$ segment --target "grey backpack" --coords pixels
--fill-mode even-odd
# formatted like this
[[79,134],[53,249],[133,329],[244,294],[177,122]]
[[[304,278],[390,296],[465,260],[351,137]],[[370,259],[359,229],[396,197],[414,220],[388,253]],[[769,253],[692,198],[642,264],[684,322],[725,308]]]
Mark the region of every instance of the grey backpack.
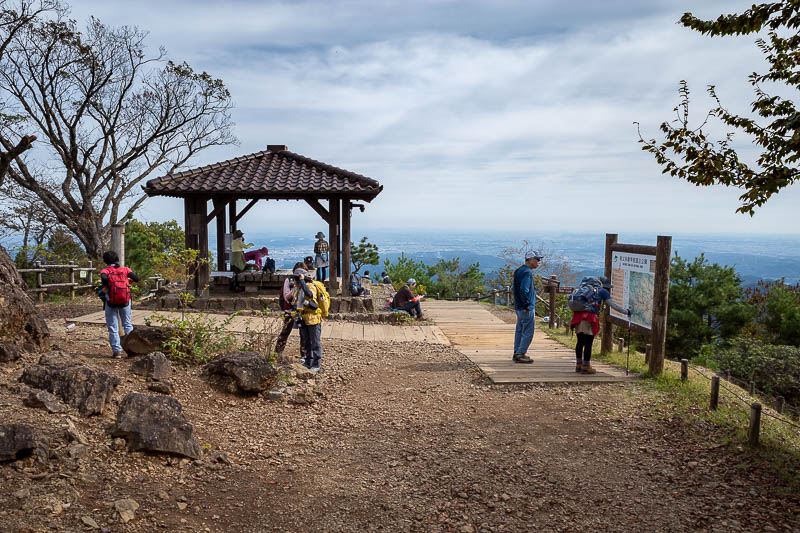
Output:
[[576,312],[596,312],[596,307],[591,304],[592,298],[602,286],[602,282],[600,278],[591,276],[592,277],[584,277],[581,281],[579,287],[574,290],[570,295],[568,301],[568,306],[571,311]]

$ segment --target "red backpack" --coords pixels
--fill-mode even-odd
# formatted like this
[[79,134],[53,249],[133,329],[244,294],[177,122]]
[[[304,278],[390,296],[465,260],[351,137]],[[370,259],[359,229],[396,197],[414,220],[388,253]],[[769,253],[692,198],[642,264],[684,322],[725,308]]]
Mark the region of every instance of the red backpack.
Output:
[[131,299],[131,294],[129,286],[128,273],[132,271],[126,267],[117,267],[111,266],[102,271],[107,274],[109,279],[108,288],[107,303],[112,306],[126,306]]

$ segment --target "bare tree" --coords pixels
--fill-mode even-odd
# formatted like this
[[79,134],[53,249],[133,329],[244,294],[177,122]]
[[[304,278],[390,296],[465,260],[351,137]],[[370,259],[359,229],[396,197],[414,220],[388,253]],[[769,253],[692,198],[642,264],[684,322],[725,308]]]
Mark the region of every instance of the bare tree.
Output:
[[[0,60],[0,87],[10,111],[24,120],[7,121],[0,130],[0,146],[11,153],[22,128],[31,128],[44,142],[25,155],[15,154],[8,168],[8,176],[19,186],[31,192],[79,239],[90,256],[99,257],[108,242],[111,225],[128,219],[146,198],[137,187],[147,176],[165,174],[183,166],[193,155],[211,146],[233,144],[230,94],[221,81],[204,72],[195,72],[190,66],[166,60],[164,48],[149,58],[144,51],[145,32],[129,27],[113,28],[91,19],[84,34],[77,31],[76,24],[58,11],[51,20],[34,20],[11,36],[4,55]],[[30,160],[34,156],[48,168],[45,173],[31,171]]]
[[61,227],[52,212],[31,192],[18,186],[11,181],[0,187],[0,196],[2,200],[0,207],[0,237],[5,237],[13,234],[21,237],[21,251],[25,254],[26,262],[32,262],[38,260],[45,244],[57,229]]

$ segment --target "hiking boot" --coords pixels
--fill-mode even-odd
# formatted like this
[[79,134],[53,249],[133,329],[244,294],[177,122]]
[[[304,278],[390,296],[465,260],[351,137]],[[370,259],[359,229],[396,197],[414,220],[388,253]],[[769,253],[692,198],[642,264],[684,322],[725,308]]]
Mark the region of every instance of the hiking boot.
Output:
[[584,364],[583,366],[582,364],[582,368],[581,372],[587,374],[595,374],[598,372],[590,365],[592,364]]
[[318,365],[314,365],[316,366],[312,366],[308,369],[312,372],[313,372],[317,373],[321,371],[321,367]]
[[122,353],[119,351],[113,351],[112,354],[112,358],[117,359],[121,359],[122,357]]
[[576,361],[576,367],[575,372],[577,373],[581,372],[583,367],[583,363],[582,360],[578,360],[580,361]]
[[533,359],[532,359],[525,354],[514,354],[513,358],[512,356],[512,361],[516,363],[529,363],[527,364],[533,363]]

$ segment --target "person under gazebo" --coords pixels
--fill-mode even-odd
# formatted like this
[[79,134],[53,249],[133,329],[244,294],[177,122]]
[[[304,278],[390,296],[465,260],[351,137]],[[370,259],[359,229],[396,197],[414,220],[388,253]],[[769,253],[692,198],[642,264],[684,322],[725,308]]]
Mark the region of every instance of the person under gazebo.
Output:
[[235,230],[231,246],[231,270],[233,274],[231,286],[231,290],[239,292],[242,290],[238,281],[238,274],[246,269],[245,265],[244,250],[255,246],[251,243],[244,244],[243,233],[241,230]]

